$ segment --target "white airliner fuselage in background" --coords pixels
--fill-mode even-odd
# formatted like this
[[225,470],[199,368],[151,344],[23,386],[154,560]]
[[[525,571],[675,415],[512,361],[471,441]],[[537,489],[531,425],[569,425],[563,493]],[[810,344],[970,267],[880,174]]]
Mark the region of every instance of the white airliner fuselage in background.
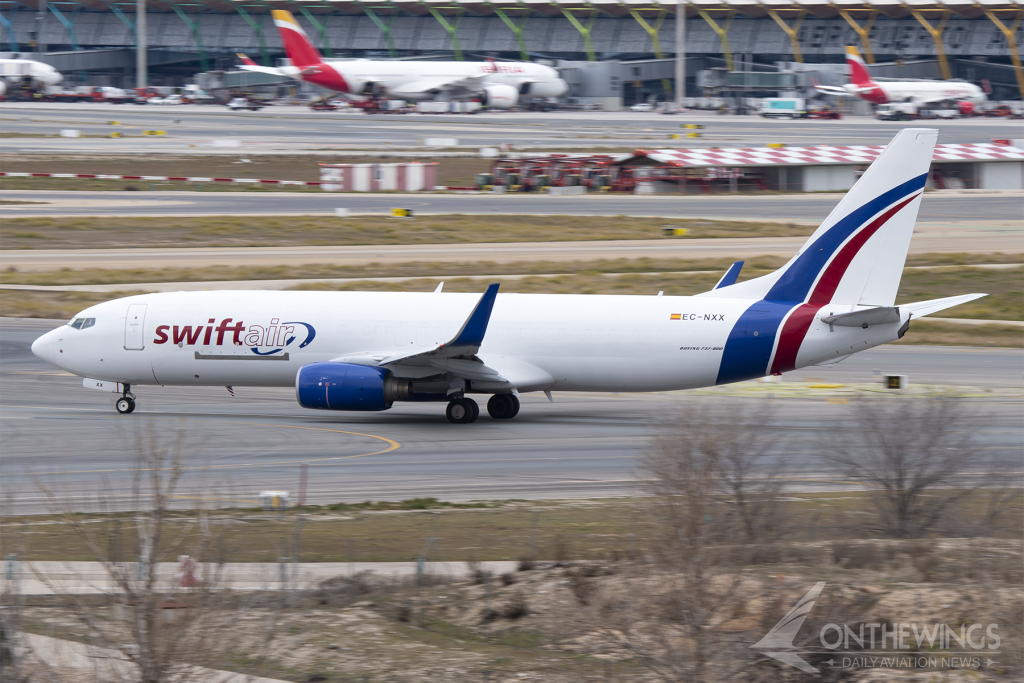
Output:
[[243,55],[241,69],[286,76],[314,84],[352,98],[379,95],[414,101],[425,100],[453,100],[479,97],[485,105],[498,108],[512,108],[522,97],[537,98],[559,97],[568,90],[567,84],[552,67],[529,62],[454,62],[366,60],[324,60],[290,12],[273,9],[272,14],[292,66],[277,68],[259,66]]
[[10,86],[28,76],[36,83],[44,85],[59,85],[63,80],[63,76],[53,67],[44,63],[28,59],[0,59],[0,95],[4,95]]
[[846,96],[856,96],[875,104],[900,103],[909,102],[921,107],[932,106],[947,102],[968,102],[974,105],[980,105],[987,101],[987,97],[980,87],[968,82],[939,80],[909,80],[876,82],[871,76],[865,63],[856,47],[848,46],[846,50],[846,59],[850,72],[850,82],[842,86],[823,86],[815,83],[815,90],[824,94]]
[[85,377],[84,385],[121,393],[117,410],[134,411],[133,385],[294,386],[301,406],[329,410],[376,411],[402,401],[444,401],[451,422],[473,422],[480,411],[471,394],[489,395],[488,412],[497,419],[513,417],[519,410],[518,394],[531,391],[656,391],[710,386],[778,374],[806,366],[838,362],[851,354],[903,337],[913,319],[983,296],[974,294],[899,306],[894,303],[937,136],[933,129],[903,129],[788,264],[771,274],[737,283],[741,263],[734,264],[712,291],[690,297],[523,294],[499,294],[495,283],[482,295],[396,292],[222,291],[149,294],[119,299],[88,308],[68,323],[33,342],[32,353],[60,368]]

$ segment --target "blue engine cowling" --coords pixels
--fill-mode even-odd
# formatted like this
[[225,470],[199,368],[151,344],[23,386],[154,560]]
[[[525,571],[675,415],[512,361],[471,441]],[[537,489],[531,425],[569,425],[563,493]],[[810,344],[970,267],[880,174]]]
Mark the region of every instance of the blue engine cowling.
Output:
[[300,368],[296,376],[296,395],[298,403],[304,408],[330,410],[365,411],[377,411],[389,409],[395,400],[404,400],[409,395],[409,381],[395,378],[389,370],[377,367],[346,363],[324,362],[306,365]]

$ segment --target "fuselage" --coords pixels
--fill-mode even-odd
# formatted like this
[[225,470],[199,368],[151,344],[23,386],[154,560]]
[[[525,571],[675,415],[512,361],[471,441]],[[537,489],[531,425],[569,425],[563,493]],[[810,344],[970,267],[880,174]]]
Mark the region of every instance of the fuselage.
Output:
[[[216,291],[149,294],[114,300],[87,309],[76,317],[93,321],[80,330],[67,325],[47,333],[33,345],[33,353],[63,369],[84,377],[135,385],[293,386],[300,366],[330,360],[370,365],[393,354],[433,348],[453,338],[478,300],[479,294],[427,293]],[[501,294],[497,298],[478,357],[520,391],[654,391],[702,387],[770,374],[782,317],[797,305],[724,298],[640,296]],[[866,329],[829,326],[815,319],[801,344],[794,367],[834,361],[854,352],[896,339],[899,323]],[[438,373],[437,369],[393,367],[396,375],[414,380]],[[829,313],[847,312],[855,307],[828,305]],[[744,366],[731,368],[726,347]],[[749,308],[763,307],[765,313],[750,315]]]
[[[444,90],[444,83],[457,83],[466,79],[474,79],[475,83],[463,87],[470,93],[489,86],[502,85],[514,88],[522,94],[534,97],[559,97],[567,91],[568,86],[555,69],[545,65],[527,62],[494,63],[488,62],[425,62],[370,60],[355,60],[326,60],[322,63],[335,73],[311,73],[308,69],[300,75],[301,79],[348,95],[360,95],[368,85],[377,85],[388,94],[410,100],[433,100]],[[437,81],[437,87],[425,90],[409,89],[424,81]]]
[[977,104],[983,104],[988,98],[978,86],[969,83],[941,81],[872,82],[868,85],[847,84],[843,87],[853,94],[875,104],[910,102],[968,101]]
[[0,81],[15,81],[29,76],[34,81],[44,85],[57,85],[63,81],[63,75],[53,67],[47,64],[33,60],[21,59],[0,59]]

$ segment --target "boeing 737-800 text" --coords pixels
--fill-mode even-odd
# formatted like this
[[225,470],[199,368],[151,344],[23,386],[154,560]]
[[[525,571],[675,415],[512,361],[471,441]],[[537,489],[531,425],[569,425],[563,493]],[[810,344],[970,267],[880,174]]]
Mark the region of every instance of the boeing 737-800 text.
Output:
[[448,419],[456,423],[474,422],[480,412],[471,394],[490,395],[486,408],[494,419],[515,417],[521,392],[578,391],[638,392],[695,388],[742,381],[813,365],[834,363],[860,351],[901,338],[914,319],[985,295],[971,294],[900,306],[894,304],[937,137],[935,129],[903,129],[790,261],[772,274],[737,283],[740,264],[734,264],[712,291],[689,297],[529,294],[498,294],[498,284],[491,284],[483,294],[390,292],[226,291],[163,293],[126,297],[91,307],[32,343],[33,354],[85,379],[85,386],[121,393],[115,407],[126,414],[135,409],[134,385],[295,386],[298,403],[307,408],[348,411],[383,411],[402,401],[446,402]]

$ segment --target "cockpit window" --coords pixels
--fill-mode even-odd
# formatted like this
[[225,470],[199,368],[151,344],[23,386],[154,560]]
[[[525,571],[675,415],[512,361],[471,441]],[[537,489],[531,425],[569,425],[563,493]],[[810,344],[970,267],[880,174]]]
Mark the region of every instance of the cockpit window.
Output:
[[67,324],[74,329],[86,329],[95,325],[95,318],[76,318]]

